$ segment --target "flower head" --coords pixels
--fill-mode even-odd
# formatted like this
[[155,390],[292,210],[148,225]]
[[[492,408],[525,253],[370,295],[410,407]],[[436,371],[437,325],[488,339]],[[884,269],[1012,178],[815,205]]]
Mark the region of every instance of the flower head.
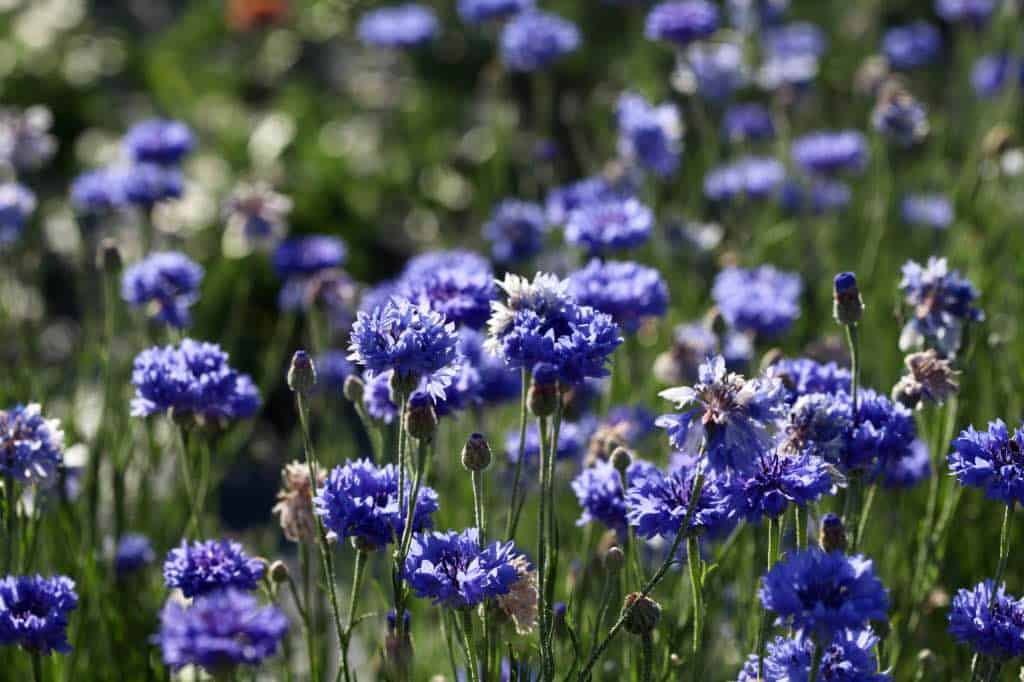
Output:
[[603,261],[594,258],[585,268],[572,274],[569,279],[571,291],[578,302],[612,316],[615,322],[628,332],[635,332],[645,319],[663,316],[667,310],[669,294],[668,287],[657,270],[629,261]]
[[645,37],[650,40],[671,42],[679,46],[685,46],[695,41],[710,37],[717,29],[720,21],[718,9],[715,5],[704,0],[670,0],[654,6],[647,16],[645,24]]
[[851,431],[854,426],[852,403],[846,394],[811,393],[800,396],[789,410],[782,428],[783,436],[780,446],[783,451],[793,454],[804,454],[819,458],[834,464],[846,464],[847,451]]
[[223,539],[219,540],[195,541],[190,544],[183,540],[180,546],[171,550],[166,557],[163,568],[165,582],[168,587],[180,589],[186,598],[232,587],[243,590],[255,590],[265,571],[264,562],[247,555],[239,543]]
[[232,668],[238,664],[257,665],[275,653],[288,628],[288,622],[284,614],[274,606],[260,606],[254,595],[231,588],[199,596],[187,607],[170,598],[160,614],[160,629],[156,639],[162,650],[164,663],[176,671],[187,665],[197,665],[212,673]]
[[374,374],[365,372],[363,377],[366,387],[364,395],[364,403],[370,416],[387,424],[391,424],[398,415],[398,406],[392,401],[391,384],[392,371]]
[[809,22],[795,22],[782,25],[766,27],[761,33],[761,47],[763,62],[760,67],[757,79],[762,88],[769,90],[776,90],[783,87],[801,88],[813,82],[819,71],[819,60],[824,54],[828,45],[824,32],[817,26]]
[[[393,464],[378,467],[367,459],[348,462],[331,470],[313,501],[317,513],[332,538],[353,538],[364,548],[380,548],[403,536],[406,510],[399,507],[398,474]],[[424,486],[419,489],[413,520],[413,531],[420,531],[432,526],[431,515],[438,509],[438,497],[434,489]],[[407,500],[411,494],[412,482],[407,480],[404,496]]]
[[735,526],[737,519],[728,487],[714,475],[708,476],[703,485],[687,530],[682,528],[690,505],[697,466],[689,468],[678,468],[666,474],[656,469],[647,470],[633,481],[626,492],[626,518],[639,536],[649,539],[658,536],[673,538],[681,531],[700,533],[715,538],[724,536]]
[[754,103],[744,103],[730,106],[724,113],[722,125],[726,136],[733,143],[768,140],[775,138],[775,128],[770,113],[764,106]]
[[180,198],[184,191],[184,181],[180,172],[175,166],[165,166],[150,162],[141,162],[136,164],[110,170],[112,184],[119,185],[121,199],[126,203],[148,211],[156,204],[167,200]]
[[119,539],[114,556],[114,566],[117,577],[122,578],[138,571],[152,562],[156,559],[156,555],[148,537],[141,534],[131,533],[123,536]]
[[283,241],[277,248],[272,257],[272,264],[279,277],[286,279],[296,276],[309,276],[326,269],[338,267],[344,263],[346,256],[346,246],[339,238],[323,235],[312,235],[303,237],[296,237]]
[[1004,659],[1014,658],[1024,654],[1024,601],[1006,594],[1005,584],[996,588],[992,580],[988,580],[977,584],[973,589],[960,589],[953,598],[949,614],[949,632],[958,641],[969,646],[978,654]]
[[378,9],[365,13],[358,22],[357,33],[363,43],[371,46],[387,48],[411,48],[425,44],[435,37],[439,30],[439,23],[434,11],[428,7],[414,3],[407,3]]
[[798,358],[792,359],[784,358],[772,365],[767,371],[768,375],[780,380],[787,393],[787,401],[794,404],[800,396],[816,393],[833,394],[851,392],[851,372],[845,368],[840,367],[834,362],[822,363],[806,358]]
[[950,270],[946,259],[931,257],[925,266],[909,260],[903,267],[900,288],[912,313],[900,336],[900,349],[905,351],[928,344],[945,356],[954,356],[960,347],[964,325],[969,322],[982,320],[984,316],[981,310],[973,306],[978,294],[973,285],[956,270]]
[[986,431],[976,431],[973,426],[962,432],[952,443],[953,450],[948,456],[949,469],[957,478],[961,485],[983,488],[988,498],[1000,501],[1008,505],[1024,503],[1024,430],[1016,429],[1011,433],[1003,421],[998,419],[989,423]]
[[501,359],[484,350],[485,340],[483,334],[473,329],[463,328],[459,330],[458,350],[465,366],[469,366],[475,371],[477,380],[474,392],[475,399],[487,404],[497,404],[517,398],[521,391],[521,377],[519,372],[509,369]]
[[[837,633],[831,642],[822,647],[820,663],[816,679],[822,682],[892,682],[891,674],[878,672],[877,661],[873,651],[879,639],[870,629],[858,630],[844,630]],[[764,671],[763,682],[807,682],[814,652],[814,639],[801,636],[790,638],[779,636],[767,644],[767,655],[764,660]],[[736,682],[758,682],[758,657],[752,654]]]
[[889,488],[910,488],[927,479],[932,475],[931,459],[928,447],[922,440],[916,438],[911,445],[908,453],[903,457],[889,459],[885,464],[882,473],[882,484]]
[[782,271],[770,265],[763,265],[754,269],[731,267],[724,269],[716,276],[712,290],[712,296],[722,315],[730,325],[740,331],[749,331],[771,338],[785,333],[800,314],[799,298],[802,292],[802,285],[799,275]]
[[941,18],[950,23],[961,23],[976,26],[980,26],[985,23],[996,7],[996,0],[935,0],[935,11]]
[[260,247],[274,244],[286,234],[288,228],[287,218],[292,208],[292,201],[288,197],[274,191],[267,183],[258,182],[253,184],[241,183],[234,188],[225,208],[228,231],[241,234],[249,244]]
[[[576,524],[580,526],[593,522],[598,522],[611,529],[624,533],[627,526],[626,499],[621,476],[611,462],[598,460],[591,466],[586,468],[573,480],[571,484],[581,508],[581,515]],[[654,465],[642,460],[633,460],[626,471],[627,488],[633,485],[646,475],[661,475]]]
[[505,25],[500,38],[500,49],[502,61],[509,70],[520,72],[531,72],[545,68],[561,57],[578,49],[581,41],[581,37],[578,27],[570,21],[556,14],[533,10],[516,15]]
[[949,361],[938,356],[934,348],[907,355],[904,362],[909,372],[899,380],[893,391],[893,399],[898,401],[911,408],[920,406],[925,402],[941,404],[959,391],[959,385],[956,379],[960,373],[952,368]]
[[749,82],[749,73],[745,62],[743,45],[737,41],[731,40],[699,42],[689,46],[686,51],[685,58],[680,60],[672,80],[674,87],[686,94],[696,94],[706,101],[718,104],[728,100]]
[[727,373],[723,356],[714,356],[701,365],[699,381],[692,387],[680,387],[661,391],[660,396],[677,404],[680,409],[690,404],[696,407],[680,414],[664,415],[657,420],[656,425],[667,430],[671,446],[689,453],[697,452],[702,443],[711,469],[722,472],[732,469],[749,471],[758,456],[771,444],[772,432],[785,410],[784,396],[780,382],[767,377],[748,379],[734,373]]
[[16,241],[21,234],[36,208],[37,204],[35,194],[26,187],[16,182],[2,182],[0,186],[0,248]]
[[872,562],[861,556],[848,556],[839,551],[826,553],[818,549],[794,551],[772,567],[764,577],[760,597],[765,608],[777,615],[779,624],[787,624],[805,635],[813,636],[819,641],[828,641],[844,629],[858,630],[864,628],[870,620],[886,620],[889,604],[887,592],[878,578],[874,575]]
[[832,176],[842,172],[860,172],[867,164],[868,152],[867,143],[863,134],[854,130],[828,131],[813,132],[796,139],[793,143],[791,153],[794,163],[809,175],[824,176]]
[[483,235],[491,244],[491,254],[498,263],[514,263],[530,259],[542,251],[545,237],[549,229],[543,208],[539,204],[513,199],[505,199],[495,207],[493,214],[483,227]]
[[954,210],[952,204],[947,196],[943,194],[912,194],[904,197],[900,203],[900,215],[906,223],[913,226],[928,227],[939,230],[947,229],[952,223],[954,219]]
[[78,606],[78,600],[74,581],[64,576],[45,578],[40,575],[30,576],[10,576],[0,579],[0,645],[17,645],[30,652],[46,656],[53,652],[68,653],[71,649],[66,632],[70,612]]
[[911,448],[917,436],[915,420],[909,409],[870,389],[859,392],[857,414],[848,447],[844,454],[845,460],[837,463],[845,470],[883,468],[892,460],[899,460],[911,454]]
[[33,483],[52,478],[63,460],[64,436],[59,419],[46,419],[41,413],[40,404],[32,403],[26,406],[18,405],[6,410],[0,410],[0,475],[25,483]]
[[506,18],[525,11],[533,9],[534,5],[533,0],[458,0],[457,7],[459,16],[463,22],[474,25],[481,24],[488,21]]
[[742,200],[750,201],[769,198],[778,192],[785,180],[785,169],[781,162],[773,158],[757,157],[743,157],[736,161],[711,169],[704,178],[703,188],[705,196],[711,201],[720,202],[728,202]]
[[521,635],[529,634],[535,627],[538,616],[539,589],[538,585],[537,572],[523,554],[512,559],[511,563],[517,572],[518,578],[510,587],[508,592],[497,597],[498,605],[513,622],[517,633]]
[[649,239],[654,223],[654,216],[650,209],[634,198],[614,199],[583,205],[571,212],[565,227],[565,239],[571,244],[583,247],[594,255],[609,250],[627,249],[641,245]]
[[628,198],[628,193],[610,183],[602,177],[594,176],[551,190],[547,196],[545,203],[545,210],[549,223],[556,225],[564,224],[572,212],[581,207],[614,199],[623,199]]
[[932,64],[941,56],[942,46],[941,35],[937,27],[925,20],[918,20],[911,23],[891,28],[884,33],[882,41],[882,50],[892,68],[899,70],[914,69]]
[[482,548],[476,528],[470,528],[459,533],[454,531],[424,533],[415,535],[404,565],[404,574],[412,590],[418,597],[431,599],[433,603],[452,609],[471,608],[487,600],[509,594],[513,586],[521,578],[517,561],[520,554],[512,542],[503,543],[497,542]]
[[930,127],[926,110],[918,100],[900,86],[884,86],[871,116],[872,127],[891,143],[899,147],[908,148],[923,141],[929,135]]
[[492,270],[480,256],[474,253],[461,251],[426,253],[413,260],[400,278],[396,286],[396,294],[416,304],[428,307],[442,315],[446,321],[476,329],[482,328],[489,318],[490,303],[496,296],[497,291]]
[[681,142],[683,128],[678,110],[674,104],[652,105],[638,93],[626,92],[619,97],[616,112],[619,134],[619,153],[624,159],[637,164],[661,177],[671,176],[678,168],[680,162]]
[[195,147],[195,139],[193,133],[184,122],[173,120],[152,119],[138,122],[130,128],[123,138],[124,145],[130,157],[137,162],[150,162],[162,165],[176,165]]
[[158,252],[150,255],[142,261],[126,269],[122,277],[122,299],[137,307],[149,306],[153,319],[177,328],[187,327],[192,320],[188,309],[197,300],[199,287],[203,277],[203,268],[180,252]]
[[261,403],[258,390],[248,375],[239,373],[228,365],[228,355],[215,344],[199,342],[186,338],[177,346],[154,347],[143,351],[136,356],[133,367],[132,382],[136,390],[131,406],[132,416],[149,416],[160,413],[172,413],[175,418],[192,417],[198,420],[222,420],[249,417],[255,414]]
[[776,518],[783,514],[791,503],[801,507],[815,501],[830,492],[833,482],[827,463],[821,458],[806,454],[787,454],[770,450],[758,458],[751,475],[737,475],[732,488],[734,503],[747,521],[756,522],[763,517]]

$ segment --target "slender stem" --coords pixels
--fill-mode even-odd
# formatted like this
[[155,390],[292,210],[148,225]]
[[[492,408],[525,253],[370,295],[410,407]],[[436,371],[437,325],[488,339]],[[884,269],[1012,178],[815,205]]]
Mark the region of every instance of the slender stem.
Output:
[[187,435],[184,427],[179,427],[175,429],[178,435],[178,450],[186,494],[188,498],[190,512],[185,532],[186,536],[192,532],[193,528],[198,528],[198,515],[196,486],[193,476],[189,450],[187,446]]
[[641,636],[641,652],[640,675],[640,682],[653,682],[654,678],[653,674],[654,662],[653,638],[650,632]]
[[472,612],[469,608],[460,610],[461,620],[461,632],[467,661],[468,675],[470,682],[480,682],[478,662],[475,649],[472,640]]
[[549,667],[547,640],[549,621],[549,608],[547,602],[548,593],[546,587],[546,580],[548,571],[549,525],[547,518],[548,510],[547,480],[549,449],[549,421],[547,417],[539,417],[540,450],[539,465],[538,557],[539,592],[538,597],[538,628],[541,663],[541,674],[543,682],[547,682],[547,671]]
[[[318,679],[316,666],[317,662],[316,652],[313,629],[308,610],[301,599],[299,590],[293,578],[289,574],[288,579],[288,584],[292,597],[294,603],[302,621],[305,635],[311,678]],[[303,570],[305,573],[306,560],[302,558],[299,559],[303,564]],[[306,552],[301,550],[300,557],[304,557]],[[304,544],[300,549],[305,550]]]
[[342,667],[344,678],[347,682],[352,679],[348,654],[349,645],[352,635],[361,585],[367,562],[367,551],[356,549],[351,591],[349,597],[347,620],[344,631],[343,644],[341,651]]
[[42,665],[42,661],[41,654],[37,653],[32,653],[31,657],[34,682],[43,682]]
[[808,676],[808,682],[816,682],[821,662],[822,652],[821,646],[816,641],[811,660]]
[[878,485],[878,481],[874,480],[869,486],[863,502],[863,506],[861,510],[854,544],[852,550],[855,553],[859,547],[863,537],[872,508]]
[[853,409],[854,421],[856,422],[858,418],[858,392],[860,375],[859,348],[859,342],[858,332],[856,324],[845,325],[846,337],[850,352],[851,360],[851,401]]
[[[766,609],[762,605],[759,609],[760,625],[757,640],[758,671],[757,678],[759,682],[764,679],[764,658],[766,650],[769,627],[769,617]],[[774,517],[769,517],[767,523],[768,546],[767,551],[767,571],[771,570],[777,558],[781,541],[781,532],[776,533],[776,524],[781,529],[781,525]],[[799,512],[797,515],[799,520]]]
[[[314,515],[317,531],[317,543],[319,548],[328,590],[329,599],[332,611],[339,648],[344,648],[344,633],[338,603],[333,563],[327,538],[320,515]],[[302,433],[307,466],[309,468],[311,481],[318,482],[317,462],[308,426],[308,406],[302,391],[295,391],[296,404]]]
[[807,521],[808,509],[807,505],[797,505],[795,508],[795,527],[797,550],[805,550],[808,544],[807,531]]
[[695,656],[699,653],[702,639],[703,612],[700,549],[697,536],[689,535],[687,539],[687,553],[688,571],[691,588],[693,605],[693,652]]
[[999,554],[999,560],[993,586],[992,599],[994,602],[994,597],[1005,572],[1006,566],[1008,561],[1010,545],[1010,534],[1013,518],[1015,503],[1011,502],[1005,508],[1000,537]]
[[8,474],[4,479],[6,528],[5,539],[5,558],[4,563],[5,573],[9,574],[17,569],[17,562],[15,558],[17,547],[15,540],[17,532],[17,495],[13,476]]
[[506,540],[513,540],[516,531],[522,504],[519,500],[519,491],[525,451],[525,437],[527,426],[527,407],[528,371],[524,368],[521,373],[520,420],[518,455],[515,467],[509,512],[506,523],[505,536]]
[[472,471],[471,476],[474,498],[474,509],[475,523],[478,531],[479,541],[482,549],[486,544],[486,522],[484,502],[484,492],[483,473],[480,471]]
[[399,472],[398,491],[398,507],[400,510],[405,508],[404,501],[406,481],[406,473],[407,465],[405,452],[407,436],[405,426],[407,410],[408,410],[408,395],[400,395],[399,400],[400,411],[399,415],[397,455],[397,460]]

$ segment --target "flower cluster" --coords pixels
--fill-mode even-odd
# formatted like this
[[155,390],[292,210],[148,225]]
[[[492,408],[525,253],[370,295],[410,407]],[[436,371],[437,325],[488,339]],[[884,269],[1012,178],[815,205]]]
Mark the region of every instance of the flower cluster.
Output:
[[78,606],[78,599],[74,582],[64,575],[47,578],[36,576],[8,576],[0,580],[0,645],[17,645],[30,652],[47,656],[52,652],[67,653],[71,650],[66,631],[70,612]]
[[481,329],[488,320],[491,302],[496,296],[496,289],[492,270],[486,260],[472,252],[455,250],[446,252],[432,252],[420,255],[410,261],[395,285],[395,294],[415,304],[427,307],[442,315],[447,322],[476,329]]
[[41,405],[33,403],[26,406],[20,405],[0,411],[0,476],[25,483],[33,483],[52,478],[63,460],[64,436],[59,420],[45,418],[41,413]]
[[711,294],[725,320],[736,330],[753,332],[768,338],[776,337],[786,332],[800,314],[800,296],[802,292],[802,284],[799,275],[781,271],[768,264],[752,269],[732,267],[723,270],[716,276]]
[[122,298],[135,307],[147,306],[153,319],[177,328],[187,327],[191,321],[189,308],[198,299],[198,291],[203,275],[203,268],[180,252],[159,252],[151,254],[142,261],[126,269],[122,278]]
[[520,555],[512,542],[503,543],[497,542],[482,548],[477,529],[471,528],[461,532],[449,531],[445,533],[434,532],[415,535],[404,565],[404,575],[412,590],[418,597],[431,599],[433,603],[454,609],[472,608],[488,600],[508,594],[520,577],[517,561]]
[[264,561],[248,557],[239,543],[227,540],[209,540],[190,543],[185,541],[178,547],[171,550],[166,557],[163,568],[164,581],[169,588],[179,588],[185,597],[192,597],[231,587],[243,590],[255,590],[265,571]]

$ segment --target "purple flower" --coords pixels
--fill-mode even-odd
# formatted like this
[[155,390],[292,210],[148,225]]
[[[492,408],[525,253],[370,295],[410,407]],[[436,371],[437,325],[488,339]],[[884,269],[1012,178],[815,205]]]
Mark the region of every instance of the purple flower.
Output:
[[[820,663],[816,679],[822,682],[892,682],[891,674],[878,672],[876,657],[873,650],[879,640],[870,629],[858,630],[844,630],[837,633],[830,643],[822,647]],[[779,636],[767,644],[767,655],[764,660],[764,676],[760,679],[764,682],[807,682],[814,650],[814,640],[808,637],[799,637],[788,638]],[[758,657],[751,654],[736,682],[758,682]]]
[[963,23],[978,27],[984,24],[995,9],[995,0],[935,0],[935,11],[941,18],[950,23]]
[[745,63],[742,44],[731,41],[690,44],[686,51],[685,59],[681,60],[674,76],[673,83],[684,93],[695,93],[708,102],[721,103],[731,98],[735,92],[747,85],[750,77]]
[[930,257],[925,267],[914,261],[908,261],[902,268],[903,277],[900,283],[900,289],[912,314],[902,331],[899,342],[900,349],[904,351],[925,346],[933,347],[942,355],[949,357],[955,355],[960,348],[963,328],[966,323],[985,319],[982,311],[973,305],[979,294],[973,285],[956,270],[950,270],[945,258]]
[[204,273],[201,267],[181,252],[158,252],[149,255],[142,261],[126,269],[123,274],[121,283],[122,299],[136,307],[148,307],[151,318],[179,329],[191,324],[189,308],[197,300],[199,287]]
[[26,406],[18,405],[0,412],[0,477],[11,477],[23,483],[36,483],[45,480],[52,480],[58,466],[63,462],[64,436],[59,420],[42,417],[40,404],[33,403]]
[[863,134],[855,130],[823,131],[810,133],[796,139],[792,144],[791,155],[794,163],[806,173],[815,176],[833,176],[842,172],[859,172],[867,166],[868,152],[867,142]]
[[611,200],[620,200],[628,198],[628,193],[612,185],[601,176],[594,176],[551,190],[546,198],[545,209],[549,223],[555,225],[560,225],[565,223],[573,211],[584,206]]
[[1024,601],[1005,594],[1005,584],[995,589],[993,581],[988,580],[978,584],[972,589],[960,589],[953,598],[949,614],[949,632],[958,641],[969,646],[978,654],[1004,659],[1014,658],[1024,654]]
[[952,442],[953,450],[948,456],[950,471],[956,476],[961,485],[983,488],[988,498],[1000,501],[1008,505],[1024,503],[1024,431],[1017,429],[1011,434],[1003,421],[998,419],[989,423],[987,431],[980,432],[969,426]]
[[791,180],[784,185],[780,197],[780,204],[787,213],[796,214],[822,215],[840,212],[848,206],[852,197],[852,192],[849,186],[842,182],[822,179],[815,179],[807,183],[795,180]]
[[1017,63],[1005,52],[983,55],[975,61],[971,69],[970,80],[973,89],[978,96],[988,98],[999,94],[1007,83],[1011,70]]
[[151,119],[134,124],[124,136],[123,143],[130,157],[136,162],[149,162],[161,165],[176,165],[195,147],[195,139],[191,130],[185,123],[173,120]]
[[565,229],[565,235],[568,243],[586,248],[592,254],[598,254],[604,251],[631,248],[641,245],[649,239],[654,223],[654,216],[649,208],[634,198],[622,199],[613,199],[591,204],[584,204],[570,213]]
[[[585,468],[571,483],[581,508],[581,515],[575,525],[582,526],[592,522],[598,522],[611,529],[624,533],[627,526],[626,504],[621,475],[609,461],[597,460],[592,467]],[[643,460],[634,460],[626,470],[627,486],[632,486],[645,476],[653,473],[660,476],[655,466]]]
[[459,533],[454,531],[425,533],[415,535],[404,565],[404,574],[414,594],[421,598],[429,598],[435,604],[454,609],[472,608],[485,601],[508,593],[520,576],[513,562],[521,555],[512,542],[503,543],[497,542],[482,548],[476,528],[470,528]]
[[184,181],[178,168],[165,166],[149,162],[144,162],[113,170],[114,182],[120,182],[122,196],[127,203],[147,211],[160,202],[181,197],[184,190]]
[[26,187],[16,182],[2,182],[0,186],[0,248],[17,240],[20,236],[35,210],[37,205],[35,194]]
[[86,214],[104,213],[119,208],[125,204],[125,199],[120,175],[110,168],[101,168],[82,173],[74,179],[70,189],[71,201],[77,210]]
[[186,338],[177,346],[154,347],[143,351],[135,357],[131,381],[137,390],[130,407],[133,416],[149,416],[160,413],[173,413],[175,418],[190,416],[200,420],[219,420],[249,417],[255,414],[261,403],[258,390],[248,375],[239,373],[228,365],[228,355],[216,345]]
[[752,103],[731,105],[723,115],[723,129],[730,142],[737,143],[768,140],[775,138],[775,128],[769,111],[760,104]]
[[777,625],[787,625],[820,642],[829,641],[839,632],[845,629],[858,630],[866,627],[870,620],[886,620],[889,603],[887,592],[873,571],[872,562],[859,555],[848,556],[839,551],[826,553],[818,549],[792,551],[785,558],[774,565],[763,578],[760,597],[765,608],[777,615]]
[[521,373],[508,368],[502,360],[484,350],[484,335],[472,329],[464,328],[459,330],[458,350],[465,364],[473,368],[477,375],[476,397],[485,404],[496,404],[519,398],[521,391]]
[[710,200],[716,202],[729,202],[737,200],[749,201],[768,198],[776,193],[785,180],[785,169],[782,163],[773,158],[757,157],[748,156],[710,170],[705,176],[703,186],[705,196]]
[[346,246],[339,238],[323,235],[312,235],[303,237],[295,237],[282,242],[275,251],[272,258],[272,264],[279,277],[286,279],[297,276],[309,276],[326,269],[338,267],[344,263],[346,256]]
[[882,41],[882,51],[893,68],[899,70],[909,70],[933,64],[941,56],[942,46],[941,35],[937,27],[923,19],[908,24],[891,28],[884,35]]
[[74,581],[64,575],[45,578],[38,574],[34,576],[8,576],[0,580],[0,645],[19,646],[32,653],[47,656],[54,651],[65,654],[71,651],[66,632],[70,612],[78,606],[78,599]]
[[500,50],[503,63],[509,70],[519,72],[530,72],[545,68],[561,57],[578,49],[581,39],[580,31],[574,23],[556,14],[533,10],[519,14],[513,18],[505,25],[500,38]]
[[939,230],[946,230],[954,220],[954,210],[950,200],[945,194],[935,194],[914,194],[905,196],[900,203],[900,212],[904,221],[913,226],[927,227]]
[[577,301],[609,315],[628,333],[636,332],[645,319],[664,316],[667,310],[669,298],[668,288],[658,271],[631,261],[603,261],[594,258],[587,266],[569,277],[570,288]]
[[[649,539],[659,536],[673,539],[680,531],[689,509],[697,467],[687,469],[679,468],[665,474],[657,470],[650,470],[632,482],[626,493],[627,520],[639,536]],[[686,532],[716,537],[721,537],[731,531],[737,521],[732,502],[716,476],[711,475],[706,478]]]
[[808,358],[797,358],[793,359],[783,358],[768,368],[768,375],[779,379],[788,394],[788,402],[793,403],[801,396],[817,393],[832,394],[849,393],[851,388],[851,373],[845,368],[839,367],[835,362],[820,363]]
[[626,92],[619,97],[616,112],[619,135],[618,147],[620,155],[629,162],[637,164],[663,178],[671,176],[679,168],[681,148],[682,125],[677,107],[670,103],[652,105],[638,93]]
[[782,87],[804,87],[816,78],[819,68],[819,60],[827,50],[827,40],[822,30],[817,26],[808,22],[796,22],[778,26],[773,26],[761,31],[761,50],[764,60],[758,72],[758,82],[765,90],[776,90]]
[[115,572],[120,579],[137,572],[155,560],[156,555],[147,536],[140,534],[131,533],[122,536],[118,542],[114,557],[114,564]]
[[396,286],[396,294],[415,304],[428,307],[443,316],[446,321],[476,329],[482,328],[489,318],[491,301],[497,296],[492,269],[480,256],[474,253],[459,251],[423,254],[412,261],[400,278]]
[[753,269],[730,267],[723,270],[716,276],[711,294],[725,320],[737,330],[753,332],[767,338],[777,337],[787,331],[800,314],[799,298],[802,292],[802,285],[799,275],[782,271],[770,265],[763,265]]
[[505,264],[525,261],[539,254],[543,249],[545,237],[549,229],[543,208],[539,204],[512,199],[505,199],[495,207],[493,214],[483,227],[483,235],[491,244],[491,253],[496,262]]
[[357,26],[357,33],[361,41],[367,45],[386,48],[411,48],[425,44],[435,37],[439,30],[439,25],[435,12],[428,7],[413,3],[408,3],[389,7],[385,7],[368,12],[361,16]]
[[534,9],[534,0],[458,0],[457,7],[458,13],[462,21],[468,24],[477,25],[492,20],[506,18],[525,11]]
[[737,476],[731,488],[733,503],[744,518],[751,522],[758,522],[762,517],[777,518],[786,511],[790,503],[803,507],[831,492],[833,484],[827,463],[821,458],[806,454],[786,454],[775,451],[768,451],[757,458],[751,474]]
[[263,561],[249,557],[239,543],[223,539],[219,540],[195,541],[190,544],[183,540],[180,546],[169,551],[164,563],[163,574],[167,587],[180,589],[185,597],[192,597],[231,587],[243,590],[255,590],[263,576],[265,568]]
[[645,23],[645,36],[648,40],[670,42],[680,46],[685,46],[695,41],[710,37],[719,27],[719,12],[716,6],[704,0],[671,0],[654,6],[647,16]]
[[871,121],[873,129],[881,134],[893,145],[904,148],[908,148],[923,141],[930,131],[927,113],[923,105],[910,94],[899,88],[887,88],[884,92],[872,112]]
[[[364,549],[383,547],[402,536],[407,509],[399,509],[398,486],[398,472],[391,463],[378,468],[367,459],[348,462],[331,470],[313,501],[316,514],[321,517],[331,538],[355,538]],[[432,526],[431,516],[438,508],[438,497],[434,489],[424,486],[419,489],[413,521],[413,530],[417,532]],[[412,485],[411,481],[406,481],[405,500],[409,501]]]
[[679,387],[661,391],[660,396],[677,404],[680,409],[690,404],[697,406],[680,414],[662,415],[655,424],[667,430],[670,443],[674,448],[695,454],[702,446],[712,471],[725,472],[729,470],[750,471],[756,460],[771,444],[771,432],[785,410],[784,393],[779,381],[766,377],[747,380],[737,374],[727,373],[723,356],[714,356],[700,366],[699,382],[692,387]]
[[869,389],[863,389],[858,395],[858,410],[849,445],[845,453],[845,461],[839,462],[845,470],[861,468],[885,468],[890,461],[899,460],[911,455],[911,448],[917,436],[915,423],[912,412],[907,408]]
[[212,673],[228,670],[239,664],[257,665],[275,653],[288,628],[288,622],[284,614],[274,606],[261,606],[253,595],[230,588],[197,597],[190,606],[186,606],[169,599],[160,615],[160,630],[155,639],[162,649],[164,663],[176,671],[187,665],[197,665]]
[[931,458],[928,447],[921,439],[915,439],[911,444],[909,451],[905,456],[887,460],[881,473],[883,485],[888,488],[910,488],[932,476]]
[[391,424],[398,415],[398,407],[391,399],[391,390],[390,386],[392,371],[374,374],[367,372],[363,376],[366,388],[364,395],[364,402],[370,416],[387,424]]

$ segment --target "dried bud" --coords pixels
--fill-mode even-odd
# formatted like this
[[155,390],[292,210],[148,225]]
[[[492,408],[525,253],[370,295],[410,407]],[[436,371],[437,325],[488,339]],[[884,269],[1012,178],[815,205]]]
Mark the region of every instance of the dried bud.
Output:
[[512,560],[512,566],[516,569],[518,578],[510,587],[509,592],[497,598],[497,603],[501,610],[513,621],[517,633],[521,635],[529,634],[535,627],[538,616],[538,605],[539,595],[537,573],[532,567],[525,556],[521,555]]
[[418,391],[410,395],[405,422],[405,428],[410,435],[420,441],[429,442],[436,432],[438,420],[430,397],[426,392]]
[[837,322],[842,325],[854,325],[862,319],[864,306],[859,290],[855,274],[851,272],[844,272],[836,275],[834,279],[834,316]]
[[478,472],[487,469],[491,462],[492,458],[492,453],[487,440],[481,433],[473,433],[466,442],[461,454],[461,460],[465,469],[472,472]]
[[649,635],[657,627],[661,614],[661,608],[659,604],[648,597],[644,597],[638,592],[634,592],[627,595],[624,602],[624,610],[627,610],[624,626],[627,631],[634,635],[643,636]]
[[922,385],[915,380],[912,375],[904,375],[894,386],[891,393],[891,398],[909,409],[915,409],[921,406],[924,389]]
[[[308,466],[304,462],[295,461],[286,465],[282,472],[283,489],[278,493],[278,501],[272,511],[280,516],[280,525],[286,538],[293,542],[316,542],[316,520],[314,515],[312,499],[314,494],[314,487],[312,483]],[[317,472],[321,484],[325,477],[325,472],[321,470]]]
[[625,482],[626,477],[626,473],[632,461],[632,457],[627,449],[622,447],[617,447],[611,455],[611,462]]
[[101,241],[97,255],[97,268],[108,274],[116,274],[122,267],[123,261],[121,253],[116,241],[111,238],[106,238]]
[[365,390],[365,385],[361,378],[353,374],[349,374],[345,379],[343,386],[343,394],[346,399],[354,403],[361,403],[363,399]]
[[821,547],[825,552],[840,551],[845,551],[847,545],[846,530],[842,520],[835,514],[829,513],[824,516],[821,522],[819,542]]
[[604,554],[604,565],[609,574],[617,574],[625,564],[625,556],[623,550],[617,546],[613,546]]
[[558,374],[556,366],[547,363],[540,363],[534,369],[531,383],[528,394],[528,406],[533,416],[542,417],[550,416],[555,412],[559,398],[558,389]]
[[294,353],[287,377],[287,382],[290,389],[294,392],[306,395],[313,389],[317,382],[317,377],[314,363],[310,355],[305,350],[299,350]]
[[289,570],[287,564],[280,560],[276,560],[270,565],[269,572],[270,579],[275,583],[283,583],[287,581],[289,577]]

